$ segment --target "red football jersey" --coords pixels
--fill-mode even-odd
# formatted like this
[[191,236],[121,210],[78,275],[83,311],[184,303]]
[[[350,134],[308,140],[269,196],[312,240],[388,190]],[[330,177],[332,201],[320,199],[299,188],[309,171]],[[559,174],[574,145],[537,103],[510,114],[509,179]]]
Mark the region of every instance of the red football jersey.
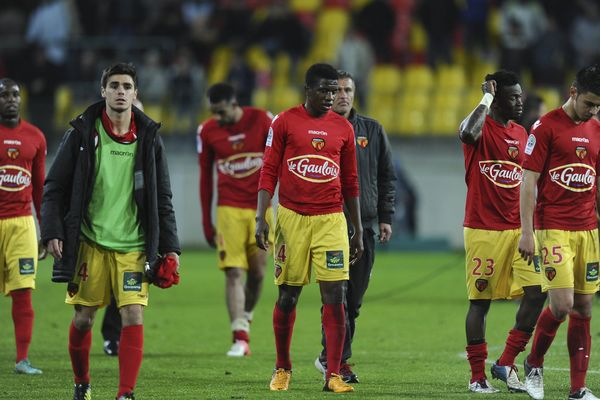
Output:
[[44,135],[37,127],[21,119],[20,123],[13,129],[0,124],[0,218],[7,218],[32,215],[31,202],[33,201],[39,223],[40,220],[40,210],[45,176],[46,142]]
[[331,111],[318,118],[310,116],[302,104],[283,112],[275,117],[270,128],[260,178],[259,189],[267,190],[272,196],[279,179],[279,202],[285,207],[303,215],[318,215],[343,211],[343,198],[358,197],[359,192],[353,127],[346,119]]
[[556,229],[573,231],[582,230],[589,230],[597,228],[597,222],[595,214],[596,204],[596,173],[598,169],[600,145],[600,123],[594,119],[576,124],[561,107],[548,113],[533,125],[525,151],[527,155],[523,168],[539,173],[537,201],[534,219],[535,229]]
[[213,192],[213,165],[216,165],[217,175],[218,205],[255,209],[257,204],[258,180],[267,136],[271,122],[271,114],[263,110],[252,107],[243,107],[243,116],[236,124],[220,126],[215,119],[211,118],[198,127],[197,139],[200,169],[200,195],[204,221],[210,221]]
[[526,130],[521,126],[511,121],[506,127],[487,116],[482,131],[480,139],[473,145],[463,144],[465,162],[467,193],[464,226],[477,229],[498,230],[516,229],[520,227],[519,201],[520,187],[523,176],[522,166],[524,158],[524,151],[527,138]]

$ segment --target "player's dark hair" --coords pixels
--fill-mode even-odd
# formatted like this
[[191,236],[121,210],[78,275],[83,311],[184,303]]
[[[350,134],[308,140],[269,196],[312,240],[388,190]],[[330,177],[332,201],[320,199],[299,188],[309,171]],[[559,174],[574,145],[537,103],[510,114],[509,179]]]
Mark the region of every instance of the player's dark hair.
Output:
[[211,104],[218,103],[222,101],[230,101],[235,99],[236,95],[234,87],[228,83],[217,83],[208,88],[207,95]]
[[110,66],[103,71],[101,79],[101,84],[103,88],[106,88],[109,78],[114,75],[128,75],[132,78],[135,88],[137,88],[137,74],[135,66],[131,63],[120,62]]
[[350,79],[353,81],[355,80],[351,73],[340,69],[337,70],[338,78],[339,79]]
[[306,73],[305,78],[305,83],[307,87],[311,87],[315,85],[320,79],[333,80],[337,81],[338,77],[338,72],[334,67],[329,64],[321,63],[317,63],[309,67]]
[[596,95],[600,95],[600,64],[595,64],[584,68],[578,71],[573,85],[577,90],[579,94],[590,92]]
[[1,78],[0,81],[0,85],[7,86],[5,87],[14,86],[18,86],[17,82],[10,78],[6,77],[7,78]]
[[500,70],[492,74],[487,74],[485,77],[485,81],[492,80],[496,81],[496,86],[497,90],[496,93],[499,93],[501,88],[512,86],[519,84],[519,76],[514,72],[506,70]]

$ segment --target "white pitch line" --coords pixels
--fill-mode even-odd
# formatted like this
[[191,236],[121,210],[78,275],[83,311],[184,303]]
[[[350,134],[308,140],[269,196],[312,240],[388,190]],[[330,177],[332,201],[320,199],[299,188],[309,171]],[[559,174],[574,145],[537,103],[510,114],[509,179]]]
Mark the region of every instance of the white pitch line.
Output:
[[[555,371],[566,372],[570,372],[570,369],[568,368],[554,367],[550,367],[544,366],[544,371]],[[598,370],[588,369],[587,374],[594,374],[598,375],[600,374],[600,370]],[[458,354],[458,357],[466,360],[467,358],[466,352],[462,352]],[[486,364],[492,365],[494,361],[490,360],[486,360]]]

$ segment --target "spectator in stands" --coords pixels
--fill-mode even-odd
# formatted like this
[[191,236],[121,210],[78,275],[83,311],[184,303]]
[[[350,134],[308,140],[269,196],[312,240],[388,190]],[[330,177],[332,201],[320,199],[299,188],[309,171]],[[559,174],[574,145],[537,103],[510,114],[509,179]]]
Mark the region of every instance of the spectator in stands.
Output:
[[193,130],[193,126],[197,123],[196,115],[201,105],[202,95],[205,91],[205,73],[203,68],[195,61],[189,48],[183,47],[177,51],[170,69],[170,74],[169,83],[171,98],[171,104],[175,112],[175,120],[179,123],[173,128],[177,131],[182,132],[188,132]]
[[451,64],[453,61],[452,53],[455,34],[459,20],[459,11],[457,6],[455,0],[422,0],[417,11],[428,36],[427,58],[428,64],[434,67],[441,63]]
[[144,54],[144,62],[141,67],[138,74],[139,85],[144,88],[144,100],[150,103],[161,103],[167,93],[168,81],[169,78],[167,69],[162,64],[161,53],[155,49],[149,49]]
[[549,17],[546,31],[540,36],[538,41],[532,46],[531,57],[531,73],[535,86],[550,86],[558,88],[562,87],[569,66],[568,63],[572,58],[567,37],[565,33],[559,26],[553,16]]
[[500,35],[501,58],[500,63],[503,69],[510,70],[519,73],[530,65],[529,56],[531,47],[546,29],[547,21],[544,9],[537,1],[529,0],[509,0],[503,3],[501,10]]
[[575,66],[578,68],[593,64],[600,61],[600,4],[594,0],[580,0],[579,3],[583,11],[575,18],[570,37],[572,45],[575,51]]
[[546,113],[546,106],[542,97],[534,93],[528,93],[523,104],[523,112],[519,122],[526,130],[529,134],[534,123],[538,120],[540,116]]
[[338,51],[337,58],[337,64],[341,70],[348,71],[352,71],[356,88],[356,92],[358,103],[363,108],[366,102],[366,93],[368,93],[368,81],[371,70],[375,62],[374,50],[369,42],[364,38],[363,34],[358,31],[353,27],[350,27]]
[[359,11],[356,18],[357,24],[357,29],[364,33],[371,44],[375,52],[377,62],[389,62],[391,53],[391,43],[390,45],[391,36],[395,26],[395,12],[393,8],[387,1],[376,0],[370,2]]

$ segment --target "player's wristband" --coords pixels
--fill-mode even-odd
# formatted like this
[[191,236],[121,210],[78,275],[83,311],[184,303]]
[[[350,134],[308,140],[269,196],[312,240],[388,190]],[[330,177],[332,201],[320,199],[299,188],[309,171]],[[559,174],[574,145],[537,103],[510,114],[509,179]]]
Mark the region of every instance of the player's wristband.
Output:
[[480,104],[485,105],[489,109],[494,99],[494,97],[493,95],[489,93],[485,93],[483,96],[481,102],[480,100]]

